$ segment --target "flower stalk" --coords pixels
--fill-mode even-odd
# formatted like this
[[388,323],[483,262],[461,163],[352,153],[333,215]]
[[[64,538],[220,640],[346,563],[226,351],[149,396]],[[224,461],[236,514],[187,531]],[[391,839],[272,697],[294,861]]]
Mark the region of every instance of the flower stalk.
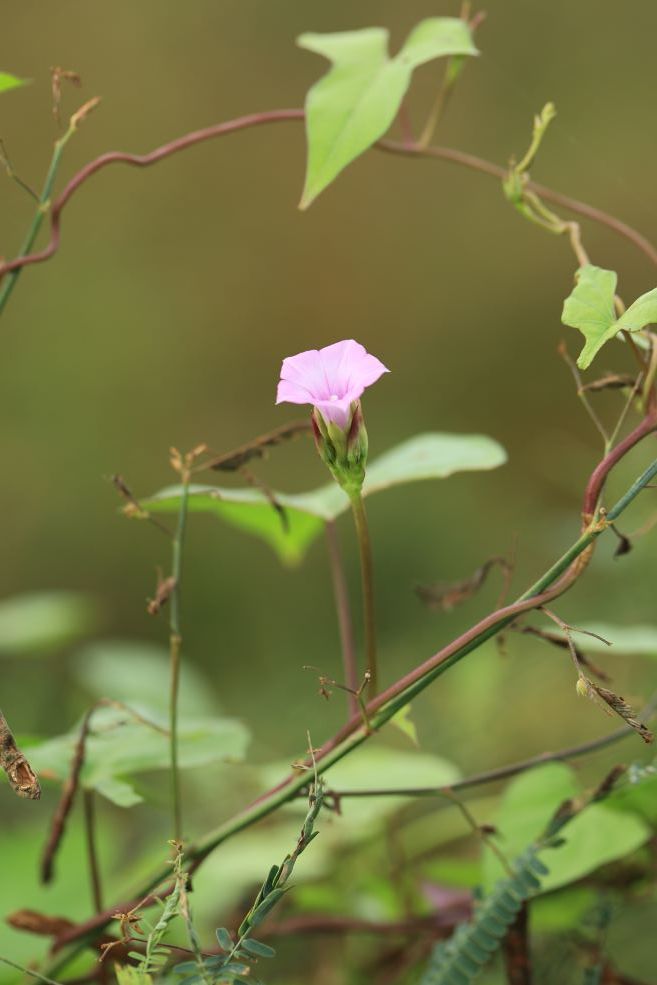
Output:
[[170,661],[170,687],[169,718],[173,835],[175,840],[182,843],[183,824],[178,753],[178,714],[180,671],[182,640],[180,618],[180,602],[183,554],[187,521],[190,475],[189,461],[183,462],[178,453],[173,450],[172,463],[181,476],[181,494],[177,524],[173,539],[172,550],[172,585],[170,601],[169,639]]
[[351,611],[337,528],[334,520],[327,520],[325,524],[326,539],[337,614],[341,646],[344,679],[349,713],[350,717],[358,714],[359,702],[357,695],[359,686]]
[[374,602],[373,571],[371,544],[368,522],[362,495],[359,491],[351,496],[351,503],[359,549],[360,561],[363,616],[363,624],[365,648],[366,666],[369,676],[368,691],[370,698],[374,698],[378,690],[378,669],[376,635]]

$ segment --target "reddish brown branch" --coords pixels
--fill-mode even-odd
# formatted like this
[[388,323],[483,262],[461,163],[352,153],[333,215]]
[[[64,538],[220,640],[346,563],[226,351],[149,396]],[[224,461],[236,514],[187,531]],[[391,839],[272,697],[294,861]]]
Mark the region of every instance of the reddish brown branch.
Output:
[[0,266],[0,279],[6,274],[26,266],[46,261],[56,253],[60,245],[61,231],[61,213],[68,202],[80,187],[91,177],[111,164],[122,163],[138,167],[147,167],[195,145],[235,131],[266,123],[303,119],[304,115],[303,110],[289,109],[291,110],[277,110],[259,114],[251,114],[226,122],[191,132],[163,145],[144,155],[138,155],[125,152],[109,152],[95,159],[82,168],[67,184],[53,204],[51,211],[51,239],[45,248],[28,256],[18,257]]
[[641,422],[637,427],[612,449],[600,462],[591,475],[586,488],[582,510],[584,522],[589,523],[595,513],[599,498],[607,478],[614,466],[636,445],[644,438],[651,433],[657,431],[657,412],[653,409]]
[[86,742],[89,731],[91,718],[96,707],[95,705],[85,714],[74,752],[69,775],[64,785],[60,799],[53,818],[49,835],[44,850],[41,863],[41,881],[46,884],[52,881],[54,871],[54,863],[57,851],[64,835],[67,821],[72,808],[79,784],[80,774],[84,763]]
[[[88,163],[70,180],[53,204],[50,212],[51,224],[51,239],[43,250],[0,264],[0,281],[4,275],[17,271],[26,266],[43,262],[51,258],[59,250],[61,235],[61,215],[64,208],[75,193],[92,176],[111,164],[122,163],[138,167],[147,167],[190,147],[250,127],[272,123],[303,120],[305,115],[303,109],[282,109],[250,114],[186,134],[157,148],[148,154],[138,155],[125,152],[109,152]],[[528,182],[527,188],[538,194],[544,199],[609,228],[630,242],[657,267],[657,248],[639,232],[615,217],[599,209],[534,182]],[[504,167],[457,149],[433,146],[425,147],[382,139],[374,146],[385,152],[410,156],[435,158],[457,164],[502,180],[508,172]]]
[[[544,199],[562,207],[573,213],[589,219],[610,229],[629,241],[657,267],[657,248],[645,237],[635,229],[609,213],[533,181],[529,181],[525,187]],[[509,170],[494,163],[457,149],[433,146],[422,149],[392,141],[382,140],[376,145],[379,150],[400,154],[431,157],[457,164],[502,180],[507,176]]]

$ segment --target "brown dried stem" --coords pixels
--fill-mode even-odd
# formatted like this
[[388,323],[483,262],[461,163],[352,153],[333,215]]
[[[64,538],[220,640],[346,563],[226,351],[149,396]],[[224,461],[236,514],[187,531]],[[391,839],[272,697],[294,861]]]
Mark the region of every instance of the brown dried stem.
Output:
[[66,824],[72,808],[78,788],[81,771],[84,763],[86,742],[89,733],[92,715],[98,706],[94,705],[84,716],[75,748],[69,775],[63,787],[61,796],[54,815],[49,834],[42,856],[40,871],[42,883],[47,884],[51,882],[54,874],[54,865],[56,854],[65,832]]

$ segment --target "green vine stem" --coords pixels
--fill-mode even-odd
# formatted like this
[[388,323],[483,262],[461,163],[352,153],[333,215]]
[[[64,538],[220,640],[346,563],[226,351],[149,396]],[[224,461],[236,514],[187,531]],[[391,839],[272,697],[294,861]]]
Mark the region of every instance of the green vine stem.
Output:
[[359,548],[361,576],[364,636],[365,644],[366,666],[369,677],[368,689],[370,697],[374,697],[378,690],[378,677],[376,632],[374,606],[373,571],[371,543],[364,502],[360,492],[351,496],[351,503]]
[[[359,720],[350,722],[314,755],[318,775],[322,773],[359,746],[447,669],[506,627],[522,613],[543,605],[565,591],[576,581],[588,562],[594,542],[623,512],[657,475],[657,459],[637,479],[606,515],[591,523],[565,553],[524,593],[512,604],[493,612],[368,704],[369,726],[367,730]],[[308,783],[307,772],[301,771],[291,775],[236,816],[228,820],[189,847],[186,854],[191,870],[195,870],[213,850],[234,835],[270,814],[297,796]],[[59,954],[48,970],[52,975],[68,965],[73,956],[86,947],[95,936],[109,924],[118,910],[127,911],[134,903],[118,904],[59,937],[58,946],[75,945]],[[154,876],[135,898],[142,898],[166,883],[170,875],[169,869],[163,869]]]
[[[21,254],[26,255],[30,254],[38,235],[45,217],[50,212],[52,194],[55,181],[65,147],[78,128],[79,124],[86,114],[96,105],[97,101],[92,100],[71,117],[67,130],[55,142],[52,156],[41,193],[38,197],[37,209],[21,247]],[[20,266],[6,273],[4,281],[0,277],[0,316],[14,289],[22,268]]]
[[[343,799],[354,798],[387,797],[436,798],[441,797],[447,789],[456,792],[465,791],[475,787],[494,783],[514,777],[535,767],[554,762],[565,762],[603,750],[632,736],[634,732],[630,726],[622,726],[612,732],[595,739],[552,752],[538,754],[528,758],[473,774],[455,782],[446,787],[408,787],[326,790],[328,794],[339,802]],[[654,717],[657,710],[657,692],[640,712],[641,720],[649,721]]]
[[359,704],[357,696],[359,685],[350,605],[337,528],[334,520],[326,520],[325,527],[328,555],[338,620],[344,676],[349,712],[351,716],[358,714]]
[[[26,241],[27,247],[13,260],[0,263],[0,278],[17,272],[24,267],[49,260],[59,250],[61,235],[61,215],[68,202],[83,184],[102,169],[118,162],[141,168],[151,166],[173,155],[197,144],[255,126],[288,121],[303,121],[305,117],[303,109],[283,109],[259,113],[254,113],[186,134],[159,147],[144,156],[122,152],[108,152],[91,161],[71,178],[49,210],[51,225],[51,239],[42,251],[33,254],[29,252],[34,240]],[[633,227],[604,211],[533,181],[528,181],[525,187],[542,198],[610,229],[633,244],[653,265],[657,266],[657,248]],[[455,164],[500,180],[507,178],[509,169],[455,148],[435,146],[421,147],[417,143],[399,142],[383,139],[373,145],[378,151],[410,157],[435,159]],[[0,315],[5,301],[0,293]]]
[[178,754],[178,706],[182,639],[180,620],[180,602],[183,552],[187,521],[190,475],[189,469],[186,464],[180,471],[181,477],[181,496],[177,523],[172,546],[172,585],[170,603],[170,699],[169,718],[171,773],[174,839],[181,844],[183,839],[183,827]]

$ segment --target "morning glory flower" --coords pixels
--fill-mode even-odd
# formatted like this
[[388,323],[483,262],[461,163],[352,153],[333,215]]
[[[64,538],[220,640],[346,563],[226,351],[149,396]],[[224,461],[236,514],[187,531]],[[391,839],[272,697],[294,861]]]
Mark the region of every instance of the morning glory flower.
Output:
[[317,350],[309,350],[283,360],[277,394],[276,403],[288,402],[298,404],[310,404],[317,409],[327,423],[332,423],[343,430],[348,430],[353,414],[352,405],[358,400],[366,388],[374,383],[388,370],[378,358],[368,353],[364,347],[351,338]]
[[317,350],[310,350],[283,359],[278,387],[276,403],[310,404],[313,408],[312,417],[315,439],[319,453],[340,485],[351,495],[358,494],[364,478],[368,443],[359,399],[366,388],[374,383],[388,370],[378,358],[372,355],[359,343],[351,338]]

